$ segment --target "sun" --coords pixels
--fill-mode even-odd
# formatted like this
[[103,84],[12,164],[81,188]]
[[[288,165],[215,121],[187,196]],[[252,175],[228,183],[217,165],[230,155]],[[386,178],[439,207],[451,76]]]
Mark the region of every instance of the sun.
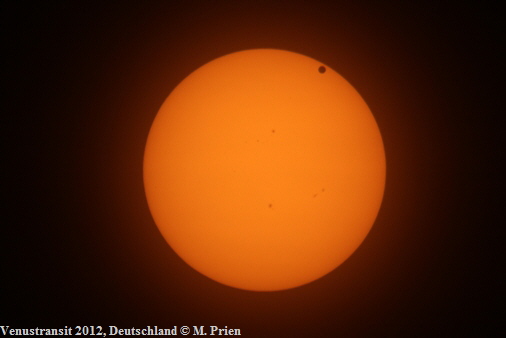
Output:
[[182,259],[197,271],[220,283],[245,290],[268,291],[288,289],[309,283],[325,275],[343,263],[360,245],[372,227],[380,207],[384,192],[386,168],[384,147],[378,126],[367,104],[351,84],[327,65],[309,57],[293,52],[271,49],[255,49],[232,53],[213,60],[194,71],[177,86],[162,105],[149,132],[144,155],[144,183],[148,204],[155,222],[167,242]]

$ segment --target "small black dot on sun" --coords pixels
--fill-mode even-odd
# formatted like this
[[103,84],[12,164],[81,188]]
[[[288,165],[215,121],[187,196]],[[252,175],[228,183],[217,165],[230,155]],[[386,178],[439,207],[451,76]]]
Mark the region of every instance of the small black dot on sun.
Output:
[[268,207],[271,208],[272,208],[272,204],[269,204]]
[[324,73],[326,72],[326,67],[322,66],[321,65],[318,69],[319,72],[323,74]]

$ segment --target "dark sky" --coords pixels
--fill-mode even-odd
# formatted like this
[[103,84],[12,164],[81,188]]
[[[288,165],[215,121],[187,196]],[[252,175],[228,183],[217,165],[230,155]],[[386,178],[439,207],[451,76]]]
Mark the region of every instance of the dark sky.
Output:
[[[25,3],[6,1],[2,3],[4,42],[4,83],[3,126],[5,198],[2,227],[1,324],[21,328],[93,325],[125,327],[203,325],[239,328],[246,337],[375,336],[439,335],[461,332],[480,334],[492,324],[499,283],[499,250],[493,246],[501,225],[495,205],[499,200],[493,162],[504,156],[498,145],[499,115],[505,108],[499,105],[499,58],[496,46],[500,45],[498,9],[479,5],[413,5],[408,2],[368,5],[351,2],[260,2],[217,6],[211,1],[199,3],[160,1],[131,4],[72,1]],[[161,103],[184,77],[206,62],[231,52],[252,48],[277,48],[299,52],[321,61],[340,73],[359,91],[372,110],[384,138],[387,160],[387,182],[383,205],[371,233],[352,257],[332,273],[308,285],[283,292],[261,293],[236,290],[211,281],[186,265],[166,244],[150,216],[142,186],[142,154],[149,128]]]

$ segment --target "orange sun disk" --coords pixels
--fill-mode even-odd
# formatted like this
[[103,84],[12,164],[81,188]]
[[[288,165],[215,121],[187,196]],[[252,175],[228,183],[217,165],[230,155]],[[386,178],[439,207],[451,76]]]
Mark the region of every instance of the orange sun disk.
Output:
[[156,224],[168,243],[181,258],[195,269],[211,279],[236,288],[259,291],[271,291],[293,288],[320,278],[344,262],[358,247],[371,229],[381,204],[385,183],[385,154],[379,129],[369,108],[357,91],[341,76],[329,67],[311,58],[292,52],[269,49],[257,49],[233,53],[213,60],[193,72],[176,87],[161,107],[149,132],[144,159],[144,182],[148,204]]

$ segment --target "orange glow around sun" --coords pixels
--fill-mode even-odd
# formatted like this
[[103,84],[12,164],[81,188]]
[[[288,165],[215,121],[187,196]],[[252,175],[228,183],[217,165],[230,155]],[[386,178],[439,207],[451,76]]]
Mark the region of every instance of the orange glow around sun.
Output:
[[185,262],[204,275],[226,285],[246,290],[271,291],[293,288],[316,280],[339,266],[357,249],[373,225],[382,201],[385,183],[385,154],[379,129],[369,108],[357,91],[341,76],[329,67],[311,58],[292,52],[270,49],[256,49],[233,53],[213,60],[193,72],[176,87],[161,107],[152,125],[146,145],[144,161],[144,181],[148,204],[156,224],[168,243]]

